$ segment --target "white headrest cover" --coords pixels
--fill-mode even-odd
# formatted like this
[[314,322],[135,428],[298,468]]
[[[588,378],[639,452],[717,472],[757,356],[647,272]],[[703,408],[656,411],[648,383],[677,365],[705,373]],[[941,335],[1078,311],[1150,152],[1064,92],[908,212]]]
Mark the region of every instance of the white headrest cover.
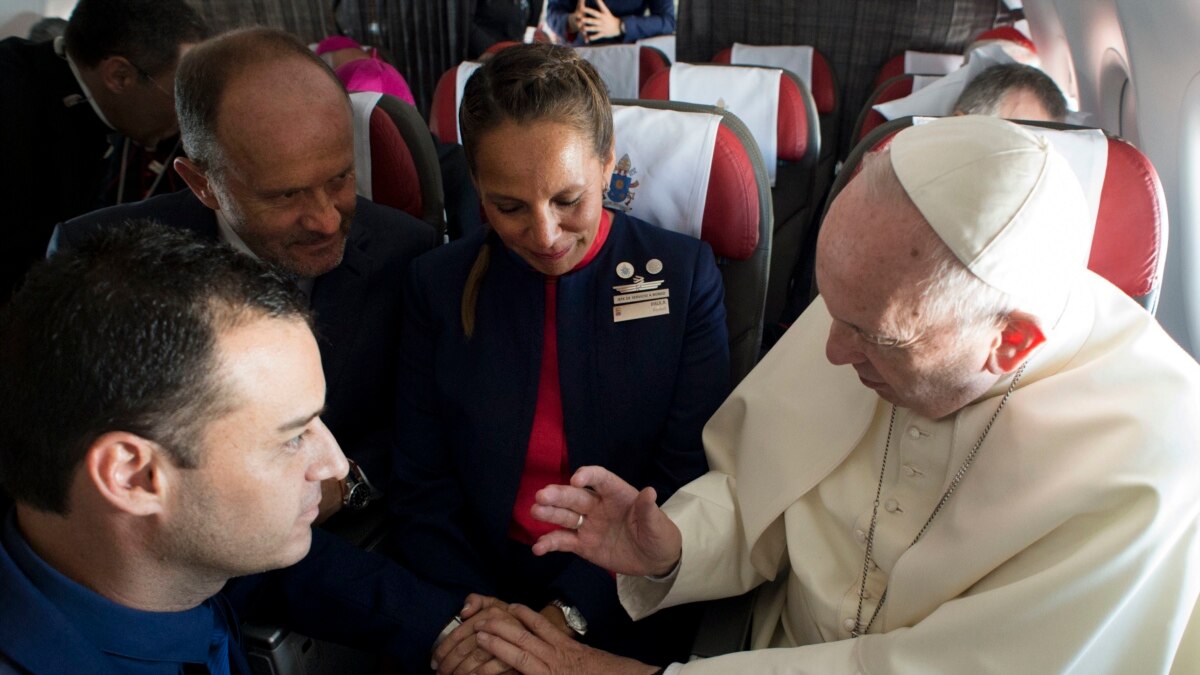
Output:
[[1088,205],[1073,171],[1048,141],[1026,131],[1019,126],[996,118],[980,116],[965,116],[944,119],[900,131],[891,144],[891,163],[905,191],[932,228],[972,273],[989,285],[1012,296],[1018,307],[1052,321],[1057,317],[1078,274],[1087,267],[1091,236]]

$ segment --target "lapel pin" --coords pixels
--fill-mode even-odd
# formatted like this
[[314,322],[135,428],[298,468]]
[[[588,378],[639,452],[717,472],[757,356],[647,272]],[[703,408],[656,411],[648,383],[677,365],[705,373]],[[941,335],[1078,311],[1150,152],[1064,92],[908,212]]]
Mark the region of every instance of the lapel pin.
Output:
[[634,275],[635,269],[631,263],[622,261],[616,266],[616,274],[622,279],[629,279]]

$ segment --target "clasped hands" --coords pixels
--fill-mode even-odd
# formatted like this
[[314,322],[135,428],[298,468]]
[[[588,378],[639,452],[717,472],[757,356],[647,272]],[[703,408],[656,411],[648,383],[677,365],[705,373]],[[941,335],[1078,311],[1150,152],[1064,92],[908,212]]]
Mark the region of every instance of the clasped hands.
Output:
[[621,20],[610,12],[603,0],[597,0],[597,8],[586,7],[585,0],[579,0],[575,12],[568,16],[568,28],[575,32],[582,32],[586,41],[590,41],[620,36],[621,32],[620,26]]
[[[638,490],[603,468],[591,466],[579,468],[567,485],[551,485],[537,492],[531,512],[534,518],[564,527],[541,536],[532,548],[536,556],[555,551],[571,552],[608,570],[632,576],[665,575],[673,570],[681,557],[681,532],[657,505],[654,488]],[[434,667],[441,675],[473,673],[493,675],[511,670],[540,675],[544,673],[655,673],[654,667],[588,647],[574,640],[557,607],[549,606],[539,614],[529,608],[478,595],[470,595],[461,615],[464,621],[433,653]]]

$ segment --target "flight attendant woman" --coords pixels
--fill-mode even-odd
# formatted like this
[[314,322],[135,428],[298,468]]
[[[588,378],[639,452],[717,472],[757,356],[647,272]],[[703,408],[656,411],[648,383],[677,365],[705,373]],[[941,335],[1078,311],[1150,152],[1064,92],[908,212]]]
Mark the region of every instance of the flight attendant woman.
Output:
[[[533,606],[588,643],[657,662],[681,657],[691,625],[684,617],[663,613],[654,628],[641,621],[637,634],[617,599],[613,575],[568,553],[534,557],[529,545],[554,526],[532,520],[530,512],[537,489],[566,481],[580,465],[604,464],[634,485],[655,487],[660,502],[707,469],[701,443],[701,428],[729,391],[729,361],[721,279],[708,244],[602,208],[602,195],[614,170],[612,114],[604,85],[593,67],[568,48],[536,44],[504,49],[473,75],[466,86],[459,116],[466,155],[489,225],[483,232],[445,245],[414,261],[407,293],[400,379],[403,391],[398,418],[399,453],[390,495],[397,555],[415,572],[443,586]],[[661,631],[680,634],[673,645]]]

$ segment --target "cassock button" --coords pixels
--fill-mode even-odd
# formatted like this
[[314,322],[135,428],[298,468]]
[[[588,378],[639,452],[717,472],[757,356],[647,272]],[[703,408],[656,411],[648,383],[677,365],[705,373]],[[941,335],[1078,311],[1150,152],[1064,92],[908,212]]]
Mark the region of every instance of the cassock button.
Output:
[[896,512],[899,508],[899,504],[896,499],[892,498],[887,500],[884,505],[886,511],[890,513]]
[[843,621],[843,626],[846,632],[852,632],[856,627],[856,620],[852,618],[848,618]]
[[908,431],[910,437],[914,439],[918,439],[922,436],[920,430],[915,427],[910,427]]

